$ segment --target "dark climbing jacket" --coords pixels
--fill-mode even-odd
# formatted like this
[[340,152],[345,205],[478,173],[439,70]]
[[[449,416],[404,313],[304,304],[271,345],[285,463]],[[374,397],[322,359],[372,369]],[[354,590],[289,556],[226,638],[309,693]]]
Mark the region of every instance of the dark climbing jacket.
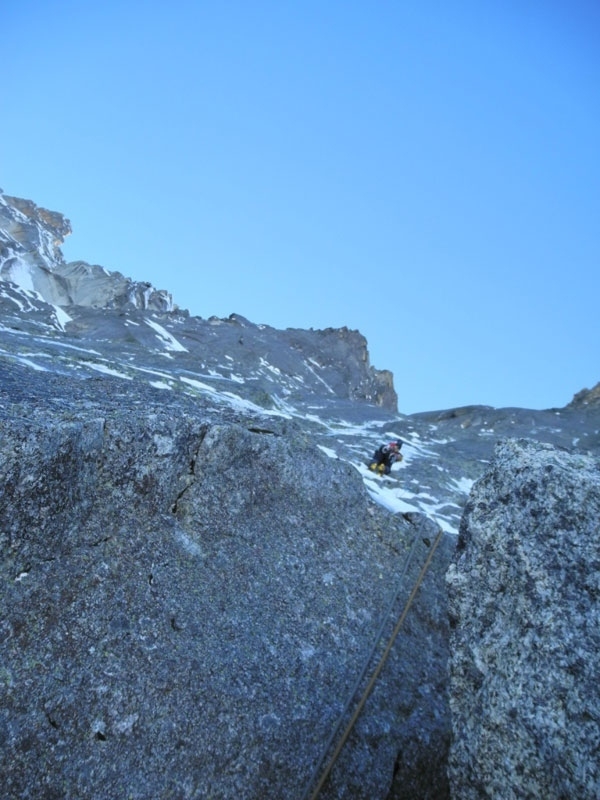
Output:
[[380,446],[375,452],[372,460],[369,466],[371,470],[388,474],[390,473],[392,464],[398,461],[402,461],[403,457],[399,450],[388,444]]

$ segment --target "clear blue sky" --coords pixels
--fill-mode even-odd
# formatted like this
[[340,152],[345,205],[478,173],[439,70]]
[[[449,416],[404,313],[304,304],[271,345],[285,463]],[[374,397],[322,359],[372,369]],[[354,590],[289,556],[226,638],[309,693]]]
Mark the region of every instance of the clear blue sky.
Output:
[[67,260],[82,259],[171,291],[176,304],[201,317],[237,314],[278,328],[348,326],[367,336],[372,365],[394,371],[400,411],[408,413],[476,403],[541,408],[566,405],[576,391],[600,381],[600,3],[596,0],[470,0],[407,2],[384,0],[181,0],[174,2],[23,0],[0,10],[3,39],[2,122],[0,126],[0,187],[68,216],[75,231],[62,249]]

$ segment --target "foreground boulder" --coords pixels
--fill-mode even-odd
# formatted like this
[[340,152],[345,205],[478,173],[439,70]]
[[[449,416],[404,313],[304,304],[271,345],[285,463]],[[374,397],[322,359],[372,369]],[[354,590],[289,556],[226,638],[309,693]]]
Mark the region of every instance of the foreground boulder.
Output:
[[[423,517],[394,517],[371,502],[354,467],[324,455],[291,420],[244,415],[174,395],[112,379],[78,380],[2,367],[0,388],[0,761],[3,798],[239,798],[300,798],[308,787],[327,740],[346,703],[412,550],[415,554],[405,577],[407,593],[430,548],[437,529]],[[442,577],[450,551],[445,541],[398,644],[322,796],[384,798],[395,772],[417,761],[408,746],[417,728],[424,744],[447,735],[446,665],[446,609]]]
[[448,571],[451,623],[451,669],[450,688],[453,734],[449,773],[452,796],[464,800],[479,798],[528,798],[594,800],[600,796],[600,610],[600,466],[598,460],[519,439],[500,444],[489,472],[473,489],[462,521],[457,560]]

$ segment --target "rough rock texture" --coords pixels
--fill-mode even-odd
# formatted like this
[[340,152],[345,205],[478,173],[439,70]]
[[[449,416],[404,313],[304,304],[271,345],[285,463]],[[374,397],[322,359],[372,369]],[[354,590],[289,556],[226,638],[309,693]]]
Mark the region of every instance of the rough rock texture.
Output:
[[66,237],[72,233],[71,224],[63,215],[40,207],[30,200],[3,195],[0,189],[0,228],[6,236],[7,240],[20,245],[24,252],[36,254],[40,261],[48,265],[63,258],[60,248]]
[[[323,392],[342,398],[367,402],[396,412],[397,400],[391,372],[370,366],[366,339],[359,332],[345,328],[314,331],[291,329],[279,331],[264,325],[256,325],[234,313],[227,319],[190,317],[188,312],[177,309],[169,292],[155,289],[149,282],[138,282],[100,266],[81,261],[65,263],[59,246],[71,231],[70,223],[60,214],[40,208],[30,201],[7,196],[0,192],[0,316],[5,304],[14,327],[36,323],[46,314],[48,329],[56,328],[63,332],[66,326],[75,338],[110,340],[125,344],[156,342],[157,338],[167,350],[189,355],[184,368],[204,366],[230,381],[234,362],[257,372],[267,369],[267,375],[255,389],[267,403],[270,386],[276,379],[287,381],[286,393]],[[156,323],[148,321],[148,315],[135,317],[138,312],[151,312],[159,316]],[[25,309],[27,320],[15,321],[15,304],[20,316]],[[63,310],[62,319],[56,319],[56,306]],[[19,287],[26,292],[19,297],[16,291]],[[183,340],[175,342],[173,333]],[[205,352],[216,346],[213,353]]]
[[461,525],[457,559],[448,572],[451,621],[451,702],[453,737],[449,771],[452,796],[464,800],[475,798],[597,799],[600,795],[600,542],[600,465],[597,459],[522,440],[499,444],[490,471],[474,486]]
[[[393,517],[369,501],[359,475],[349,464],[326,457],[294,422],[214,409],[182,394],[166,404],[164,391],[105,377],[80,381],[20,368],[2,368],[0,386],[0,765],[3,798],[262,798],[301,798],[359,673],[415,544],[395,611],[402,605],[435,535],[436,527],[422,516]],[[417,729],[426,755],[429,740],[447,739],[445,571],[454,541],[446,537],[389,662],[322,796],[334,798],[385,798],[390,786],[398,753],[422,782],[412,743]]]
[[293,350],[299,350],[306,354],[313,366],[320,370],[336,369],[336,379],[330,383],[331,391],[340,396],[355,400],[365,401],[389,410],[396,410],[398,398],[393,384],[393,374],[388,370],[377,370],[371,366],[365,337],[358,331],[343,327],[312,331],[288,329],[283,333],[287,340],[286,344]]
[[[0,743],[1,796],[43,798],[304,798],[329,738],[363,669],[377,629],[388,636],[440,526],[454,535],[473,481],[484,473],[497,438],[527,436],[588,455],[600,452],[598,387],[578,394],[567,408],[538,411],[470,406],[407,416],[398,413],[392,374],[370,366],[365,337],[349,329],[281,330],[251,322],[238,314],[205,320],[173,307],[170,295],[83,261],[65,264],[59,247],[71,227],[63,216],[0,192]],[[447,598],[444,577],[456,539],[447,534],[441,544],[388,661],[322,793],[322,798],[440,800],[449,796],[446,765],[449,737]],[[405,460],[383,479],[365,467],[377,445],[401,436]]]
[[600,406],[600,381],[591,389],[586,388],[575,394],[569,406],[576,408],[581,408],[587,406]]
[[166,291],[154,289],[149,283],[134,281],[118,273],[82,261],[65,263],[60,247],[67,235],[72,233],[70,222],[62,214],[44,209],[29,200],[4,195],[0,190],[0,278],[17,284],[30,291],[37,292],[45,302],[59,306],[79,305],[86,307],[124,308],[129,305],[141,309],[149,309],[161,312],[173,310],[172,298]]
[[150,283],[134,281],[117,272],[109,272],[101,266],[88,264],[84,260],[57,265],[52,274],[54,279],[49,285],[44,298],[53,304],[66,307],[73,305],[95,308],[122,309],[129,307],[160,312],[168,312],[174,309],[171,295],[164,290],[156,290]]

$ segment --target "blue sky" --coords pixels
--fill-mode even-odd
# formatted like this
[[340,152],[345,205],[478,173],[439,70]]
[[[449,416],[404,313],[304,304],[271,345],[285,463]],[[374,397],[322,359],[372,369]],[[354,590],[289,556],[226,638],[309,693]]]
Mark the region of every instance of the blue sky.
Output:
[[201,317],[238,315],[278,328],[350,327],[366,335],[373,366],[393,370],[400,411],[407,413],[472,404],[545,408],[568,404],[574,393],[600,381],[598,303],[600,276],[600,4],[595,0],[463,0],[413,3],[387,0],[244,0],[92,3],[24,0],[3,10],[3,120],[0,129],[0,185],[6,193],[26,197],[71,219],[73,234],[62,249],[67,260],[82,259],[171,291],[176,304]]

